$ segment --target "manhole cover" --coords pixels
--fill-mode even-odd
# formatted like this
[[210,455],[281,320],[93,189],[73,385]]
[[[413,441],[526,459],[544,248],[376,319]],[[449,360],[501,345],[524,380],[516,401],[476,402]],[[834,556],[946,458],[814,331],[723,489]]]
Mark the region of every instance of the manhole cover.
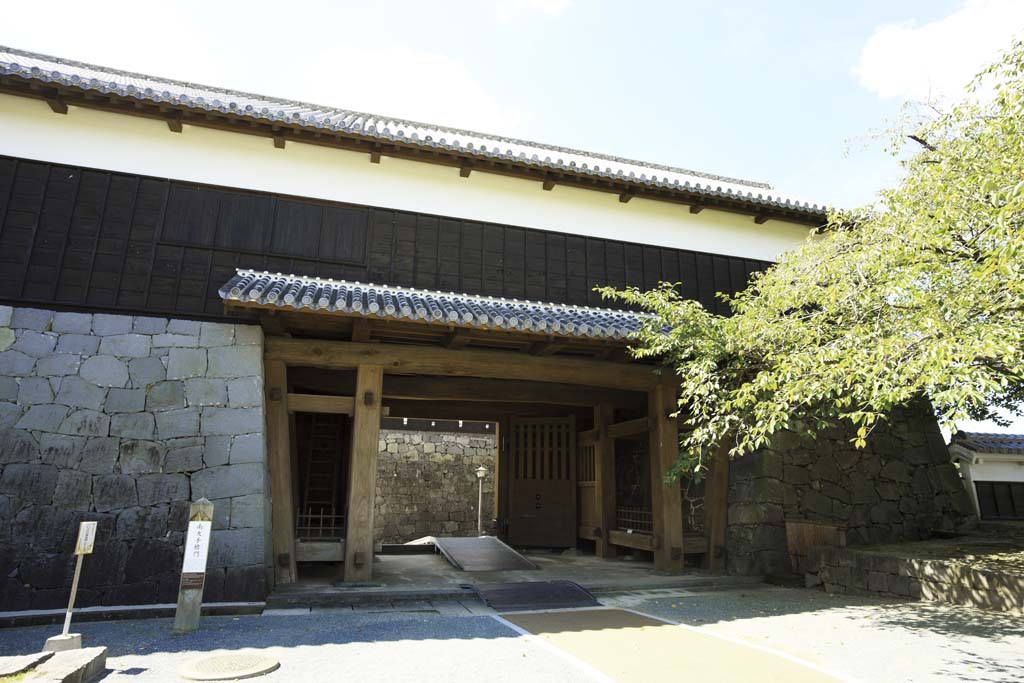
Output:
[[269,656],[254,652],[233,652],[204,657],[188,663],[179,670],[180,676],[188,680],[203,681],[217,681],[249,678],[266,674],[279,668],[279,661]]

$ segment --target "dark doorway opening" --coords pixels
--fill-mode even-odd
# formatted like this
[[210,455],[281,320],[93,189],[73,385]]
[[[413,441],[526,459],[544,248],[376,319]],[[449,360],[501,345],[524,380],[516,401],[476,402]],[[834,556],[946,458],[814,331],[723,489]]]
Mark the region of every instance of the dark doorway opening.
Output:
[[320,574],[326,569],[311,564],[337,564],[344,560],[344,542],[346,531],[351,419],[346,415],[340,414],[296,412],[294,416],[296,491],[295,499],[298,503],[295,520],[296,559],[300,574]]

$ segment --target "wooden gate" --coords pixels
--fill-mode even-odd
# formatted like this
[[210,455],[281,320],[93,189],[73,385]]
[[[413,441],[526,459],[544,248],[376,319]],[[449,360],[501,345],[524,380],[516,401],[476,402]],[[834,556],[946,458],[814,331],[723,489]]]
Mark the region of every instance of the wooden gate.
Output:
[[509,543],[516,546],[569,547],[576,544],[576,477],[575,418],[514,418],[510,423],[509,456]]

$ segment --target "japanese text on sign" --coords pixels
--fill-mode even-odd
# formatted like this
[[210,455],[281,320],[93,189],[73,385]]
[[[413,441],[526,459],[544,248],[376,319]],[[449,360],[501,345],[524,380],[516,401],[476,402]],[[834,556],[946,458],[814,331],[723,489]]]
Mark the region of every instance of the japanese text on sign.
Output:
[[209,521],[190,521],[188,527],[182,573],[205,573],[209,544],[209,539],[213,523]]
[[78,555],[91,554],[93,551],[98,523],[95,521],[84,521],[80,523],[74,554]]

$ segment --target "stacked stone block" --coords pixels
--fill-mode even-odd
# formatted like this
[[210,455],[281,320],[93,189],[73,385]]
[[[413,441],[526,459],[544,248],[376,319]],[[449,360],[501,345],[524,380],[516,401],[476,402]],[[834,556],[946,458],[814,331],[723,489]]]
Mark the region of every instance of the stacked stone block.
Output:
[[71,553],[79,520],[99,521],[95,554],[85,560],[79,596],[80,605],[171,602],[175,599],[189,502],[204,496],[214,501],[215,511],[206,600],[261,599],[265,592],[266,478],[262,373],[262,333],[259,327],[147,317],[63,312],[26,308],[0,307],[0,610],[58,607],[66,602],[73,560]]
[[877,426],[864,449],[856,449],[850,440],[853,433],[836,428],[821,432],[817,439],[803,438],[792,432],[781,432],[770,447],[732,461],[730,471],[727,541],[727,564],[731,572],[746,574],[780,574],[792,571],[784,521],[788,519],[832,523],[844,530],[847,543],[857,545],[926,539],[936,530],[953,531],[975,519],[963,484],[951,460],[937,424],[926,404],[919,404],[894,411],[887,424]]
[[475,536],[477,532],[478,479],[474,471],[482,465],[489,471],[483,485],[484,500],[483,504],[485,533],[493,517],[496,443],[493,435],[381,430],[380,435],[374,527],[376,543],[402,543],[426,536]]
[[814,547],[808,554],[808,566],[804,581],[808,587],[821,586],[829,593],[860,593],[962,605],[1020,615],[1024,615],[1024,574],[1001,570],[979,568],[953,560],[911,558],[845,548]]

